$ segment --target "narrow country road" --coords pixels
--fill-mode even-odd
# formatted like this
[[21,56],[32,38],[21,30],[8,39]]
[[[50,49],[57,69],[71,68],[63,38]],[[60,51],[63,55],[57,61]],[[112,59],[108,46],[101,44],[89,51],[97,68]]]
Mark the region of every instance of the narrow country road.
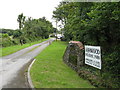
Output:
[[29,88],[25,74],[26,71],[28,66],[32,61],[35,56],[36,56],[45,48],[53,41],[54,41],[54,39],[50,39],[41,43],[37,44],[34,45],[21,50],[17,52],[7,56],[0,58],[0,89],[3,88]]

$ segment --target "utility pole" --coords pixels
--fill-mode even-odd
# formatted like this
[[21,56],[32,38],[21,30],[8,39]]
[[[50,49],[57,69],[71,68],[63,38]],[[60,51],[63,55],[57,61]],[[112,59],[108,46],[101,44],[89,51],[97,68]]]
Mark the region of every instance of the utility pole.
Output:
[[56,20],[56,42],[57,40],[57,18]]

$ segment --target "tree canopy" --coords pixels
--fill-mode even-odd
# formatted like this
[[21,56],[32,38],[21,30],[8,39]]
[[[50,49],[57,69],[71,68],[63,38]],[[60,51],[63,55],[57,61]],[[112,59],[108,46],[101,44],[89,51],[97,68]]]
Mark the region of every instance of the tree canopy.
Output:
[[[104,72],[109,71],[113,76],[118,78],[119,77],[118,72],[120,72],[120,65],[119,67],[120,62],[120,58],[119,54],[120,50],[120,12],[120,2],[103,2],[99,3],[95,2],[61,2],[53,13],[53,18],[54,18],[59,21],[64,25],[64,28],[61,30],[64,30],[64,35],[67,40],[78,40],[82,42],[83,44],[88,45],[101,46],[102,52],[103,70]],[[120,83],[120,80],[119,81]]]
[[[2,33],[2,46],[4,47],[12,45],[20,44],[22,45],[26,43],[36,41],[41,39],[45,39],[49,37],[49,34],[54,32],[54,29],[52,23],[49,21],[44,17],[37,19],[32,19],[34,18],[24,16],[23,13],[19,15],[18,16],[17,20],[19,24],[19,29],[15,30],[7,29],[2,29],[1,28],[0,33]],[[7,37],[4,37],[5,36]]]
[[48,38],[50,33],[54,32],[53,31],[53,28],[52,23],[45,19],[47,18],[43,17],[38,19],[34,19],[30,17],[27,18],[27,17],[22,14],[21,13],[18,17],[17,21],[19,22],[19,29],[20,29],[19,33],[17,32],[14,36],[14,37],[18,36],[18,37],[22,43],[25,43],[30,41],[34,41],[40,39]]

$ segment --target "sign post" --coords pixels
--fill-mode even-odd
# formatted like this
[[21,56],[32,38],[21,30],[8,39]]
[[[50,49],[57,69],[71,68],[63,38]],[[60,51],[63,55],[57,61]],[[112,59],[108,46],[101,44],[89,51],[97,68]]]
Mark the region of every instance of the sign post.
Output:
[[96,68],[101,69],[101,51],[100,46],[91,46],[85,45],[85,64],[92,66]]

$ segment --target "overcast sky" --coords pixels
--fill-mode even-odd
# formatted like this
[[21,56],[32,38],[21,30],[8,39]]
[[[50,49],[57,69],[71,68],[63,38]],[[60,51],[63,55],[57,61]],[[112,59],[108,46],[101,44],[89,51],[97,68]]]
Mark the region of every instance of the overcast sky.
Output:
[[[58,6],[60,1],[63,1],[61,0],[0,0],[0,28],[15,29],[19,28],[18,27],[18,24],[17,19],[18,15],[22,13],[25,15],[23,16],[26,16],[38,19],[39,18],[43,17],[44,16],[48,19],[46,20],[50,20],[51,22],[55,21],[51,19],[52,17],[52,13],[54,9],[55,11],[55,7],[57,7]],[[54,22],[53,25],[55,25]]]

